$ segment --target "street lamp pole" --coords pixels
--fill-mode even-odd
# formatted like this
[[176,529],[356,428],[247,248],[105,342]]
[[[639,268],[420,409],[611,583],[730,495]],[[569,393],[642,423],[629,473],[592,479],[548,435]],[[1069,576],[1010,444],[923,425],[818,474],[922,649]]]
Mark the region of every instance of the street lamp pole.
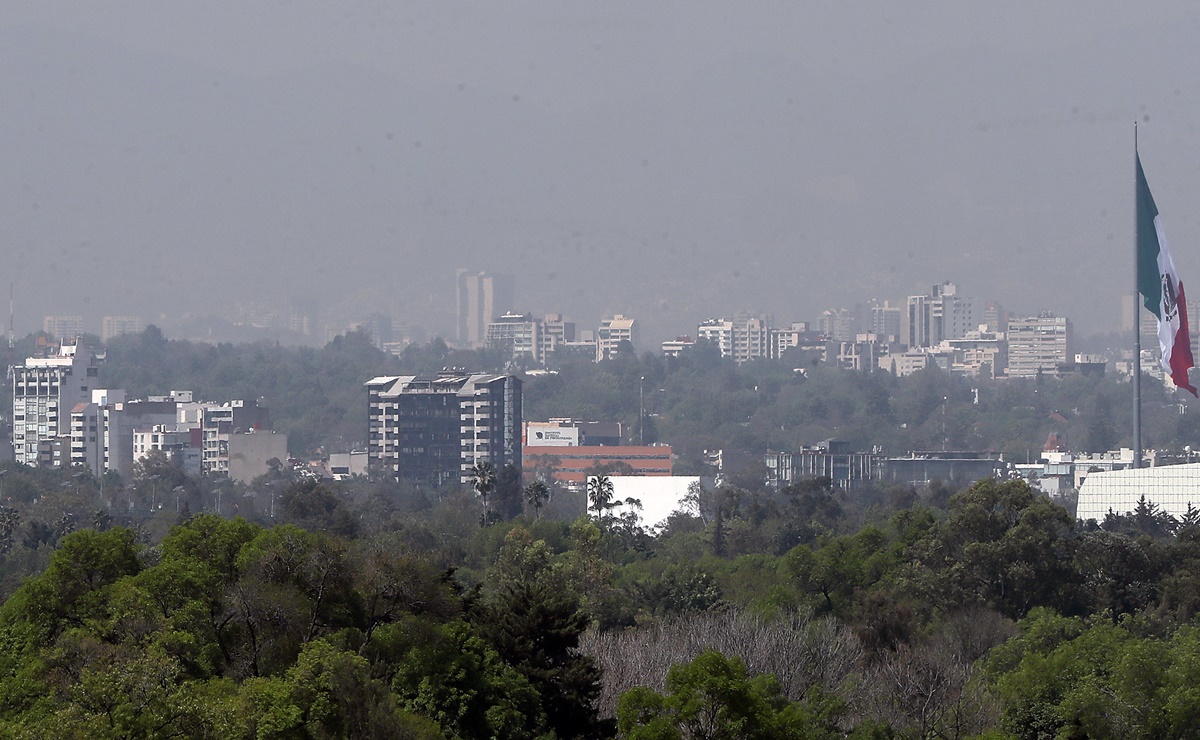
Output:
[[645,421],[644,402],[644,387],[645,375],[640,376],[639,391],[639,446],[644,446],[644,425]]

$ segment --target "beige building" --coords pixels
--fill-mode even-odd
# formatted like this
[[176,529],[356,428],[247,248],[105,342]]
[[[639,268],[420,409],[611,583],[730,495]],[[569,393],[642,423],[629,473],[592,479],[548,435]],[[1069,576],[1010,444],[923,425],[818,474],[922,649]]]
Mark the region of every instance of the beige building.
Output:
[[78,315],[49,315],[44,317],[42,330],[52,338],[58,340],[73,340],[84,334],[83,317]]
[[102,339],[105,343],[117,336],[124,334],[134,334],[142,332],[145,326],[141,316],[104,316],[102,323]]
[[1007,336],[1008,354],[1008,376],[1031,378],[1041,375],[1058,376],[1061,367],[1070,366],[1073,356],[1071,349],[1072,324],[1066,317],[1060,317],[1048,312],[1044,312],[1036,316],[1009,320]]
[[638,342],[638,327],[635,319],[618,314],[611,318],[603,320],[597,330],[596,339],[596,362],[610,359],[618,350],[620,343],[627,341],[636,349]]

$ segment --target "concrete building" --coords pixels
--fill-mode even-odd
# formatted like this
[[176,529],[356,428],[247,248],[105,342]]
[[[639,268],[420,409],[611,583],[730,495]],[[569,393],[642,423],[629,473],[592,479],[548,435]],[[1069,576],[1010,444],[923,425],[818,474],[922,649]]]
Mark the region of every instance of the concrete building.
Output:
[[102,331],[101,335],[102,341],[107,342],[113,338],[125,334],[134,334],[142,332],[145,327],[142,318],[138,316],[126,315],[128,316],[104,316],[102,322]]
[[763,317],[746,314],[739,314],[732,318],[708,319],[697,327],[697,338],[710,342],[719,348],[722,356],[731,358],[740,364],[756,358],[765,358],[770,355],[771,343],[771,334],[767,320]]
[[542,319],[534,318],[531,314],[510,312],[487,325],[486,342],[488,347],[506,349],[515,361],[525,356],[543,368],[554,352],[575,340],[575,324],[564,320],[561,314],[549,314]]
[[383,474],[436,486],[469,482],[471,469],[477,462],[488,462],[498,468],[509,464],[521,468],[522,381],[513,375],[472,374],[459,370],[446,370],[435,375],[375,377],[366,383],[368,399],[368,464],[373,474]]
[[529,314],[507,313],[487,325],[486,343],[489,348],[503,350],[513,359],[527,358],[538,365],[544,365],[543,345],[541,339],[541,322],[535,319]]
[[1058,376],[1063,368],[1071,364],[1073,358],[1072,347],[1072,327],[1069,319],[1044,312],[1036,316],[1009,320],[1007,340],[1008,350],[1008,376],[1016,378],[1033,378],[1039,375]]
[[[99,365],[96,357],[88,347],[75,343],[63,343],[51,357],[27,358],[24,364],[12,367],[13,405],[13,434],[12,441],[15,462],[37,467],[40,459],[56,459],[39,454],[39,446],[55,438],[69,438],[71,431],[71,413],[80,404],[91,403],[91,392],[98,383]],[[69,459],[69,443],[65,457]]]
[[154,452],[161,452],[174,461],[185,473],[198,476],[201,472],[202,440],[200,428],[188,429],[177,429],[172,425],[164,425],[158,424],[144,430],[134,430],[133,435],[133,458],[135,463],[144,459]]
[[571,489],[583,487],[589,472],[601,466],[619,464],[627,465],[637,476],[672,476],[673,462],[671,446],[665,445],[641,446],[564,446],[526,445],[522,451],[527,469],[547,472],[555,481]]
[[618,351],[623,342],[628,342],[636,352],[639,335],[638,327],[635,319],[617,314],[613,317],[602,321],[596,332],[596,362],[604,361],[612,358]]
[[331,453],[326,464],[330,475],[337,480],[346,480],[354,476],[366,476],[368,472],[368,453],[364,451],[353,451],[341,453]]
[[568,344],[576,341],[576,326],[574,322],[566,321],[562,314],[548,314],[541,320],[539,343],[540,364],[545,366],[560,348],[566,348]]
[[882,480],[888,483],[921,486],[936,480],[951,482],[964,486],[985,478],[1006,478],[1012,466],[999,458],[999,454],[981,453],[970,451],[915,451],[904,457],[892,457],[884,459]]
[[[201,467],[203,473],[210,475],[232,475],[231,464],[231,454],[237,450],[240,442],[234,442],[234,436],[255,431],[270,431],[271,425],[268,410],[252,400],[233,400],[219,405],[213,404],[203,409],[201,427],[202,449]],[[286,460],[286,451],[280,461]]]
[[945,340],[961,338],[969,331],[977,328],[974,318],[973,300],[960,294],[955,283],[946,282],[932,287],[928,295],[912,296],[908,298],[905,320],[901,326],[902,340],[909,348],[932,347]]
[[1002,335],[987,329],[986,325],[981,325],[979,329],[968,333],[962,338],[944,340],[938,349],[951,352],[954,358],[951,372],[958,375],[992,379],[1005,374],[1007,367],[1007,343]]
[[883,475],[882,467],[883,457],[879,453],[855,451],[846,443],[832,438],[812,447],[803,447],[796,452],[773,452],[764,456],[764,462],[767,469],[767,484],[772,487],[783,488],[803,480],[821,477],[828,478],[839,488],[847,489],[863,481],[880,480]]
[[829,339],[837,342],[848,341],[853,341],[855,336],[859,333],[859,322],[854,312],[849,309],[842,308],[838,309],[825,309],[818,317],[816,324],[817,331]]
[[473,349],[485,346],[487,325],[504,314],[515,310],[514,299],[513,277],[506,275],[494,275],[482,272],[472,273],[460,268],[456,274],[457,322],[456,340],[459,347]]
[[899,347],[893,345],[885,339],[873,334],[859,334],[851,341],[842,341],[836,343],[838,347],[837,364],[841,369],[856,371],[872,371],[878,369],[887,362],[885,358],[889,357],[894,351],[899,351]]
[[672,340],[667,340],[661,343],[661,352],[664,357],[679,357],[687,350],[695,345],[695,340],[689,336],[681,335]]
[[265,474],[269,469],[268,462],[274,459],[284,464],[288,461],[287,442],[287,435],[271,431],[251,428],[246,430],[237,430],[230,434],[227,443],[228,455],[227,472],[229,479],[243,483],[250,483],[255,477]]
[[879,369],[892,373],[898,377],[905,377],[921,371],[928,367],[936,366],[950,373],[954,362],[954,353],[950,351],[939,351],[927,348],[913,348],[901,353],[893,353],[879,357]]
[[794,349],[813,352],[819,352],[823,358],[826,353],[826,342],[819,332],[813,331],[807,322],[793,322],[786,328],[772,328],[769,332],[769,357],[773,359],[780,359],[788,352]]
[[545,422],[531,421],[524,424],[523,444],[538,446],[619,446],[623,444],[623,431],[621,421],[585,421],[568,418],[552,418]]
[[43,321],[43,331],[55,340],[71,340],[76,339],[84,334],[84,324],[83,317],[79,315],[46,315]]
[[901,319],[902,311],[899,306],[892,306],[887,300],[880,303],[876,301],[867,305],[865,333],[874,334],[883,340],[889,342],[901,342]]

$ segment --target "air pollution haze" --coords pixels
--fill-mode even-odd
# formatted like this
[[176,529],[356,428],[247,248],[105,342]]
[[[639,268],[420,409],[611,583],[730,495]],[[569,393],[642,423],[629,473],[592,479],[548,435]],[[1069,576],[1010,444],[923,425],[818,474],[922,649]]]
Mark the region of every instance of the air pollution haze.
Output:
[[1086,334],[1116,329],[1122,295],[1132,292],[1134,121],[1140,122],[1141,153],[1184,280],[1200,280],[1200,44],[1200,8],[1190,2],[721,3],[708,0],[582,3],[206,2],[9,3],[0,22],[0,90],[6,103],[0,189],[6,203],[0,281],[15,284],[18,334],[39,329],[43,314],[139,314],[168,328],[182,316],[219,315],[232,304],[313,305],[333,320],[354,321],[378,311],[451,338],[456,267],[513,274],[520,310],[564,313],[585,328],[616,312],[638,317],[648,343],[694,330],[697,320],[743,310],[770,313],[783,323],[873,298],[898,299],[950,279],[978,300],[998,300],[1013,311],[1062,311]]

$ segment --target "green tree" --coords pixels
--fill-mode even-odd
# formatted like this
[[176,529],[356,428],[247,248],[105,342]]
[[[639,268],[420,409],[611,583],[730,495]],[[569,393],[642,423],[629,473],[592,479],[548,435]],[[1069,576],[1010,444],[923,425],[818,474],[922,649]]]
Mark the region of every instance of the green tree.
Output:
[[507,582],[486,605],[475,620],[481,634],[492,644],[503,659],[525,677],[538,693],[550,728],[560,737],[599,737],[605,734],[605,726],[597,717],[596,701],[600,688],[600,672],[591,658],[578,653],[579,638],[589,622],[575,597],[549,577]]
[[475,463],[471,470],[472,485],[473,489],[482,502],[484,509],[483,521],[485,521],[490,513],[489,498],[496,488],[497,476],[495,467],[489,462],[482,461]]
[[765,740],[840,738],[845,736],[836,723],[841,707],[826,707],[824,713],[811,712],[801,704],[790,704],[782,695],[779,682],[772,676],[749,676],[742,662],[736,658],[728,658],[714,650],[708,650],[690,662],[672,667],[667,676],[665,696],[645,687],[631,689],[621,696],[618,706],[617,721],[621,736],[630,740],[681,740],[685,738]]
[[523,490],[525,500],[535,513],[535,519],[540,519],[542,508],[550,498],[550,488],[542,479],[536,479],[525,486]]

